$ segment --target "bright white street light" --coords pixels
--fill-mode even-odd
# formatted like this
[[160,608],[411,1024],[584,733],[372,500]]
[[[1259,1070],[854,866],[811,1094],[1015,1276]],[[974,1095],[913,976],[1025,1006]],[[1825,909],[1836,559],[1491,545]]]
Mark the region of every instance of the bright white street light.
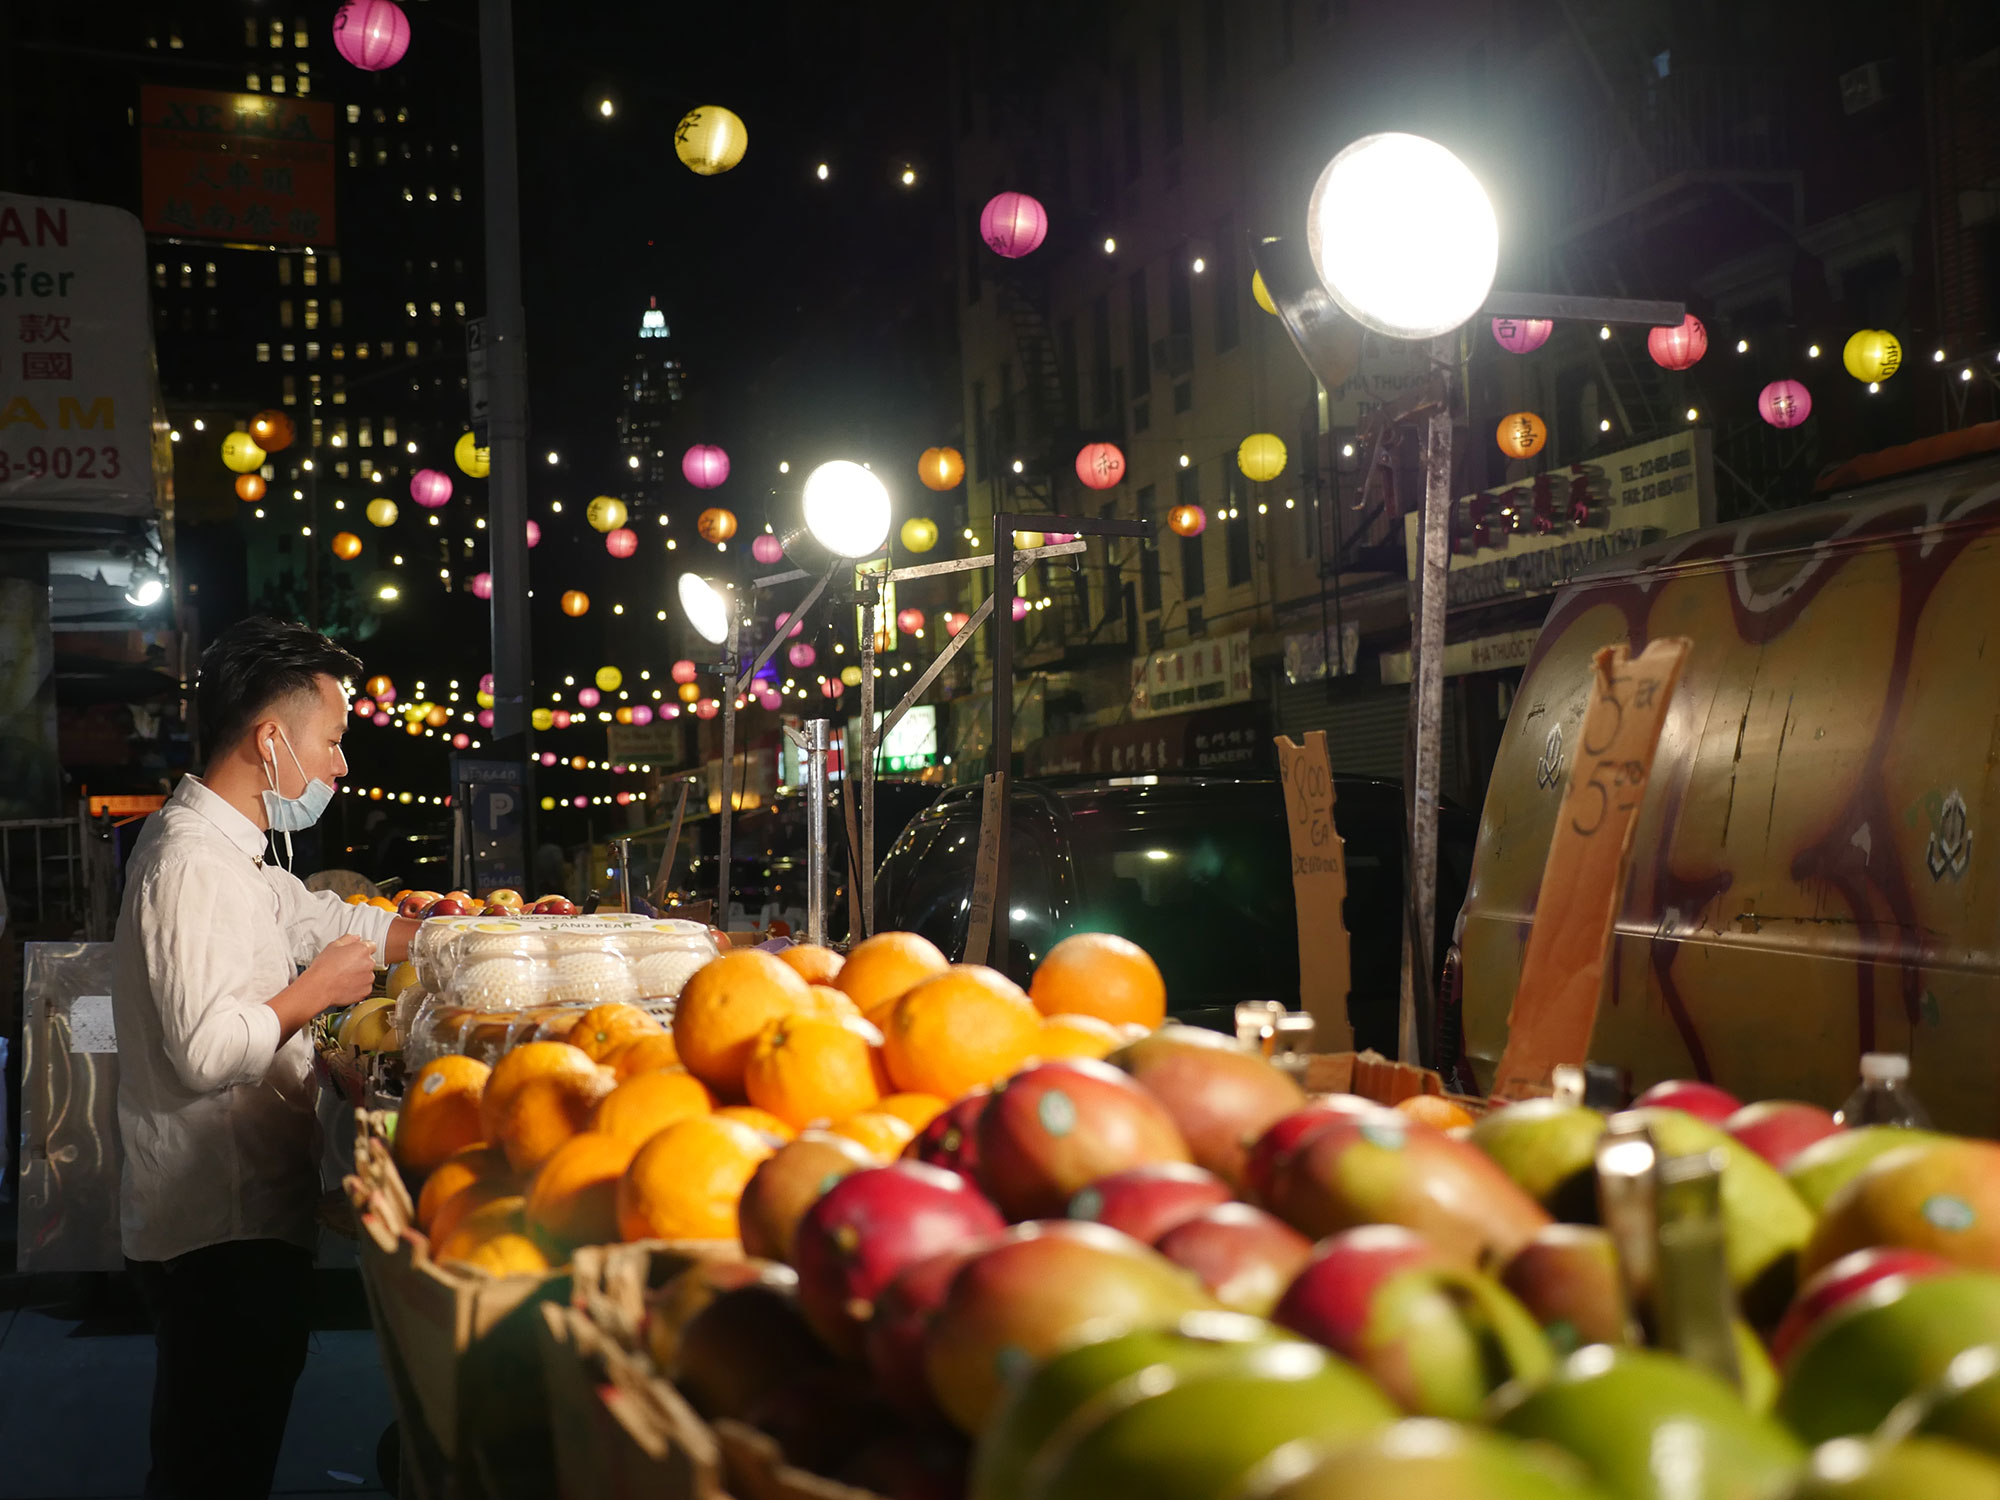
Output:
[[845,557],[863,557],[878,551],[888,537],[891,518],[891,501],[883,482],[860,464],[837,459],[819,466],[808,475],[803,486],[802,505],[805,525],[815,540],[834,554]]
[[163,582],[155,576],[138,577],[134,587],[124,595],[128,603],[141,608],[150,607],[160,601],[165,591]]
[[680,575],[677,584],[679,602],[690,623],[701,637],[712,644],[723,645],[727,639],[729,606],[723,591],[701,576],[692,572]]
[[1413,340],[1431,338],[1460,327],[1480,309],[1490,292],[1497,267],[1498,227],[1492,204],[1477,178],[1451,151],[1426,137],[1386,132],[1362,138],[1342,150],[1321,173],[1309,200],[1306,226],[1308,250],[1319,277],[1337,304],[1364,327],[1386,336]]

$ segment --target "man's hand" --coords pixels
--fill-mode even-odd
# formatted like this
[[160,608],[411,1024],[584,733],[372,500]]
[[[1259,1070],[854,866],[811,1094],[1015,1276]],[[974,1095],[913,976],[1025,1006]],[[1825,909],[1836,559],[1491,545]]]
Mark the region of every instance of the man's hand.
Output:
[[323,950],[290,986],[266,1003],[276,1012],[281,1023],[281,1044],[326,1009],[356,1003],[368,995],[373,986],[374,949],[366,940],[350,934],[341,936]]

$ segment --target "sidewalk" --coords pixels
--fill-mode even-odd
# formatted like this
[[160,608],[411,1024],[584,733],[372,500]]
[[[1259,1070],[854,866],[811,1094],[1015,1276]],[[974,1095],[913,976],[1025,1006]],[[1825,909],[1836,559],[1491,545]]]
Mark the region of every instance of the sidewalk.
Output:
[[[0,1500],[140,1500],[147,1468],[147,1429],[154,1351],[135,1293],[124,1276],[0,1276],[0,1477]],[[385,1497],[375,1466],[376,1443],[394,1415],[356,1271],[322,1269],[316,1273],[313,1340],[295,1398],[276,1479],[274,1494]]]

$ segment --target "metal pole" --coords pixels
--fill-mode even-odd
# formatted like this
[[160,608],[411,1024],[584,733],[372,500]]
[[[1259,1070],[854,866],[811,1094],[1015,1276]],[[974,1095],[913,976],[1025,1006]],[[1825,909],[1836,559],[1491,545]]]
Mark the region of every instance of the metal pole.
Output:
[[829,720],[814,717],[805,723],[805,772],[807,793],[808,873],[806,941],[823,946],[826,941],[826,895],[828,887],[828,779],[827,764],[830,740]]
[[495,748],[513,739],[524,760],[531,675],[526,532],[527,410],[511,0],[480,0],[480,45],[484,135],[484,221],[490,354],[489,539],[492,581],[491,612]]
[[1003,774],[994,815],[997,828],[995,895],[987,962],[1004,974],[1009,956],[1010,849],[1009,820],[1011,797],[1012,689],[1014,638],[1013,600],[1018,588],[1014,567],[1015,548],[1011,514],[996,517],[994,541],[993,616],[992,741],[989,750],[989,771]]
[[736,721],[734,675],[739,665],[740,609],[733,593],[729,595],[729,623],[726,641],[725,694],[722,704],[723,736],[719,809],[718,902],[714,925],[727,931],[731,877],[731,841],[734,797],[733,762]]
[[865,575],[864,628],[861,633],[861,709],[860,756],[849,755],[845,775],[856,812],[863,935],[873,935],[874,840],[873,836],[874,764],[877,748],[874,722],[876,653],[875,636],[883,588],[875,574]]

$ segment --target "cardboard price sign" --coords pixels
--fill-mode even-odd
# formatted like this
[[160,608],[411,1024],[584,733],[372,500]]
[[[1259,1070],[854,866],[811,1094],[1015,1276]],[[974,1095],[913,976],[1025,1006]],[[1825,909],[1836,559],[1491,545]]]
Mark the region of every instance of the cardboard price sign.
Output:
[[1524,1098],[1547,1092],[1553,1067],[1585,1062],[1600,1000],[1609,943],[1628,878],[1633,833],[1648,783],[1665,711],[1693,643],[1685,637],[1656,639],[1634,660],[1622,644],[1596,652],[1592,689],[1547,861],[1494,1091],[1500,1098]]
[[1335,825],[1335,792],[1324,731],[1310,731],[1302,746],[1281,735],[1275,738],[1288,819],[1299,945],[1301,1006],[1313,1017],[1315,1051],[1350,1051],[1354,1040],[1347,1004],[1351,983],[1349,933],[1345,930],[1342,907],[1347,890],[1344,844]]

